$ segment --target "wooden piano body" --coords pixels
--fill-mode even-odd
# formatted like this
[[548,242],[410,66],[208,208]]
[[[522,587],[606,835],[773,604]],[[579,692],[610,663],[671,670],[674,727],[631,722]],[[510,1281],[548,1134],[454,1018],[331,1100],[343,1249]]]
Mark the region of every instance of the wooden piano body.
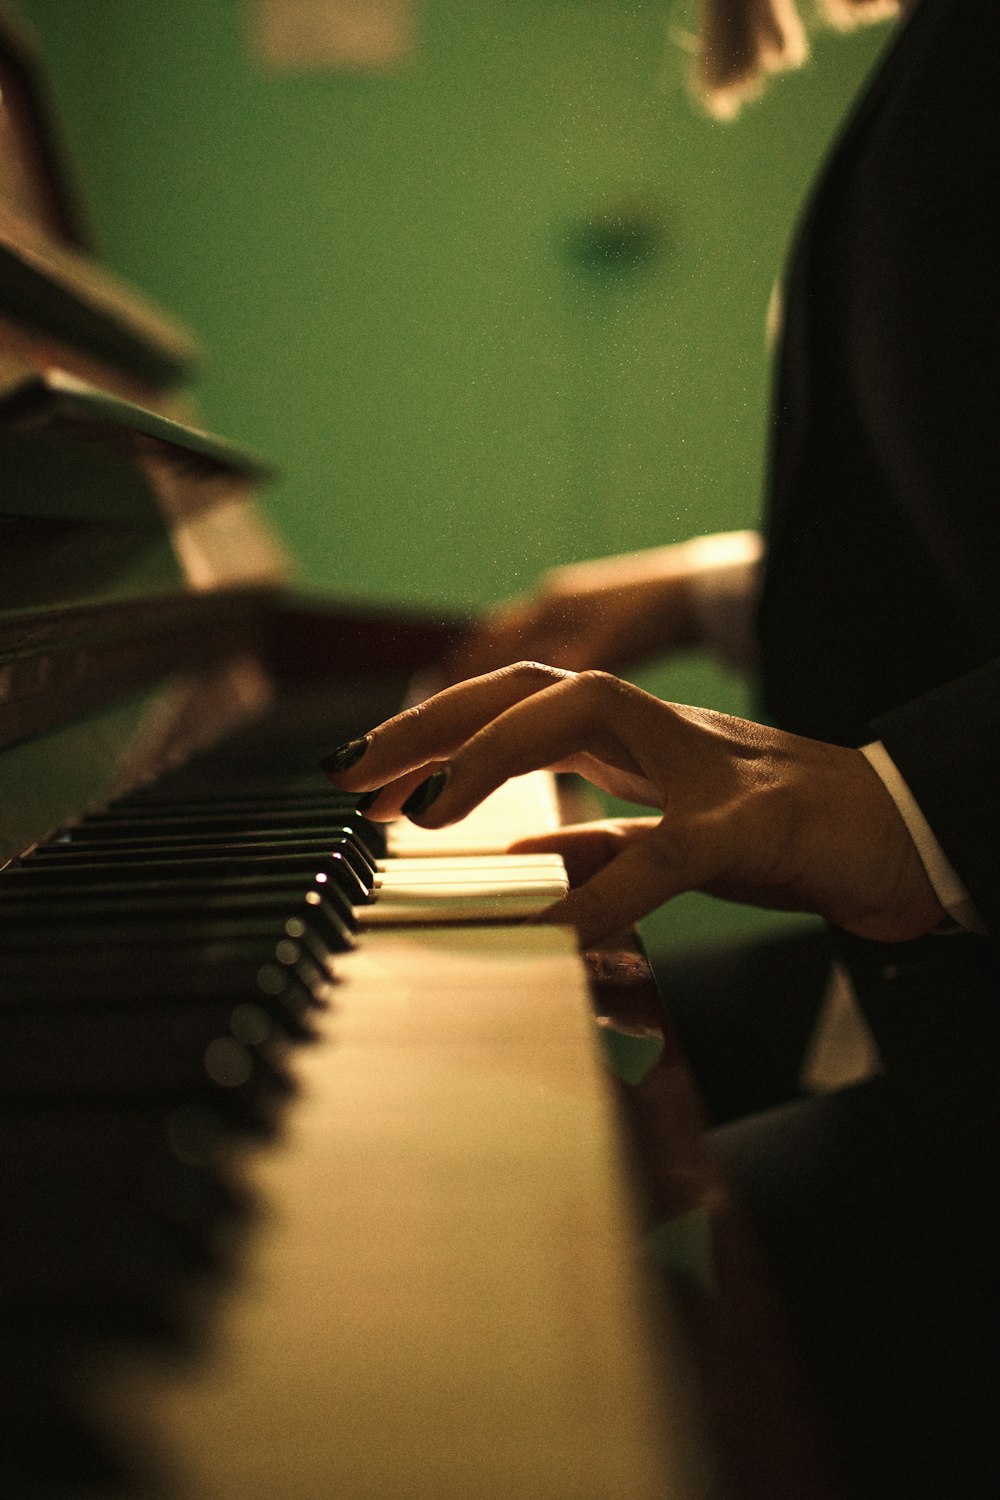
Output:
[[[618,1039],[648,1041],[656,1019],[636,954],[598,956],[595,988],[568,932],[504,920],[377,929],[329,962],[305,1040],[280,1047],[279,1086],[232,1111],[214,1074],[197,1090],[87,1088],[96,1050],[112,1070],[142,1046],[85,970],[88,955],[120,998],[122,967],[144,994],[159,963],[177,981],[177,929],[146,920],[149,953],[119,943],[124,909],[113,909],[106,943],[89,892],[32,910],[24,898],[49,842],[110,803],[135,811],[153,785],[214,786],[232,800],[262,780],[282,797],[308,799],[318,753],[378,718],[446,641],[451,625],[291,605],[284,594],[286,564],[252,506],[262,465],[195,427],[182,383],[193,352],[190,338],[99,269],[85,251],[41,106],[41,87],[23,42],[5,23],[0,30],[5,157],[0,183],[0,863],[0,1076],[0,1165],[5,1207],[0,1274],[0,1493],[7,1496],[347,1499],[529,1496],[585,1500],[827,1494],[760,1300],[721,1296],[715,1279],[741,1239],[702,1145],[681,1061],[668,1048],[631,1094],[605,1070],[591,1003],[617,1015]],[[504,792],[497,817],[505,834],[557,815],[548,783]],[[665,1217],[674,1224],[675,1304],[640,1257],[641,1232]],[[196,1002],[217,1014],[207,900],[189,955]],[[62,1025],[94,1012],[98,1041],[68,1058]],[[499,838],[487,809],[471,830],[489,846]],[[729,1356],[740,1341],[749,1354],[744,1378]],[[174,1239],[183,1244],[182,1270],[168,1261]]]

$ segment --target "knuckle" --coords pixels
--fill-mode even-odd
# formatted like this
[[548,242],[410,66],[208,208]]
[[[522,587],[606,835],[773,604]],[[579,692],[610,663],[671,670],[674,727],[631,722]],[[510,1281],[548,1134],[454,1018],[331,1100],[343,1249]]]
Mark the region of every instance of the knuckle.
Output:
[[400,712],[392,722],[393,728],[397,728],[405,734],[409,734],[416,730],[425,721],[427,714],[427,706],[425,701],[413,705]]
[[630,684],[610,673],[599,669],[587,669],[578,673],[576,679],[582,691],[596,701],[612,700],[622,703],[631,702],[637,690]]
[[565,678],[568,674],[562,669],[534,660],[522,660],[505,669],[505,673],[522,679],[525,685],[540,688],[553,684]]
[[608,685],[615,681],[611,674],[599,669],[586,669],[578,674],[577,680],[582,687],[596,691],[604,691]]

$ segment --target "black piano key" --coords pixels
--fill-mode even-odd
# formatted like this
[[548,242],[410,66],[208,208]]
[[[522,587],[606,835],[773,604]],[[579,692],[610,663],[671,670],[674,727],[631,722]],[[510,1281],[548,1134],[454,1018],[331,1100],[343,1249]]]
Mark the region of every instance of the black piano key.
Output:
[[173,1107],[102,1103],[46,1106],[17,1110],[6,1108],[0,1116],[0,1190],[6,1193],[16,1183],[48,1192],[62,1182],[84,1184],[87,1191],[105,1203],[110,1183],[116,1192],[127,1192],[154,1210],[182,1222],[196,1218],[245,1215],[250,1201],[224,1169],[223,1141],[229,1138],[218,1116],[199,1121],[198,1145],[192,1149],[191,1131]]
[[104,870],[99,880],[92,878],[92,866],[88,864],[83,870],[53,872],[51,867],[30,866],[25,862],[0,874],[0,921],[15,901],[43,901],[56,921],[67,915],[58,906],[74,905],[99,892],[101,901],[117,898],[126,904],[159,899],[165,903],[185,899],[203,902],[206,910],[216,910],[226,905],[276,903],[286,891],[289,901],[320,910],[325,903],[348,934],[357,930],[358,923],[351,904],[335,881],[329,879],[323,871],[310,880],[294,871],[271,868],[226,878],[224,882],[206,875],[202,868],[153,878],[144,872],[141,876],[124,867]]
[[110,942],[107,922],[77,923],[75,933],[70,912],[70,927],[61,927],[59,944],[31,941],[31,935],[8,931],[0,922],[0,996],[11,988],[11,979],[30,973],[63,971],[74,988],[86,979],[86,970],[103,974],[106,969],[113,982],[117,970],[123,985],[189,971],[194,983],[203,977],[209,984],[214,969],[221,994],[265,966],[273,966],[307,990],[313,983],[322,990],[326,977],[311,951],[299,940],[275,934],[271,923],[246,927],[223,938],[210,923],[195,931],[188,922],[166,925],[151,933],[144,944],[130,940],[121,945]]
[[311,1034],[308,1017],[324,994],[325,977],[298,945],[287,938],[280,943],[216,942],[180,946],[163,943],[114,949],[77,948],[5,950],[0,978],[0,1018],[27,1010],[36,1015],[43,1010],[61,1016],[67,1011],[197,1008],[204,1014],[209,1007],[222,1018],[230,1008],[233,1033],[239,1035],[238,1024],[250,1025],[250,1015],[259,1012],[294,1036]]
[[[106,829],[110,831],[131,824],[149,825],[190,818],[193,826],[204,826],[203,820],[209,818],[218,824],[237,826],[242,819],[252,820],[262,813],[283,813],[286,806],[276,797],[236,800],[229,804],[207,796],[202,803],[186,803],[120,804],[109,812],[90,815],[76,827],[89,830]],[[384,857],[387,847],[386,826],[366,818],[356,810],[356,799],[352,797],[333,802],[325,798],[314,803],[297,799],[287,807],[293,817],[302,817],[304,827],[315,817],[316,826],[333,828],[348,824],[359,842],[377,859]],[[282,818],[267,816],[265,822],[281,823]]]
[[[113,1235],[125,1250],[131,1238],[142,1239],[157,1228],[162,1238],[172,1240],[193,1268],[223,1268],[254,1207],[251,1197],[233,1177],[221,1147],[229,1135],[218,1118],[197,1122],[198,1146],[193,1150],[192,1122],[184,1122],[181,1109],[103,1103],[35,1108],[0,1116],[0,1187],[9,1221],[17,1224],[17,1241],[21,1254],[51,1239],[63,1244],[71,1257],[75,1239],[81,1231],[96,1239]],[[74,1235],[66,1235],[66,1224],[74,1225]],[[64,1263],[63,1276],[72,1274]]]
[[61,1234],[43,1222],[25,1223],[23,1236],[0,1236],[0,1310],[66,1303],[74,1307],[121,1303],[131,1309],[172,1300],[191,1291],[193,1281],[199,1273],[203,1279],[222,1269],[208,1252],[179,1245],[176,1237],[151,1217],[136,1214],[126,1223],[88,1221],[73,1226],[70,1234],[64,1220]]
[[180,1253],[201,1264],[220,1266],[228,1246],[223,1226],[229,1222],[238,1223],[246,1208],[236,1202],[220,1172],[186,1170],[154,1175],[151,1171],[138,1179],[123,1174],[95,1179],[45,1176],[12,1178],[6,1171],[0,1176],[5,1196],[5,1211],[17,1225],[22,1252],[28,1243],[64,1237],[67,1224],[74,1225],[74,1238],[85,1225],[94,1236],[108,1232],[108,1225],[126,1243],[132,1226],[140,1230],[148,1223],[159,1227],[164,1238],[175,1242]]
[[361,904],[370,897],[370,891],[342,852],[335,851],[319,855],[279,852],[259,853],[251,857],[245,854],[193,854],[189,856],[109,859],[88,856],[54,861],[25,860],[5,871],[0,879],[0,890],[9,887],[55,886],[61,883],[79,888],[132,881],[139,883],[200,879],[224,882],[249,878],[261,879],[283,874],[320,878],[327,884],[339,888],[352,904]]
[[10,1103],[22,1104],[44,1100],[165,1098],[205,1100],[254,1128],[273,1129],[278,1099],[292,1092],[282,1049],[271,1039],[259,1044],[238,1040],[230,1030],[231,1008],[201,1010],[180,1005],[157,1012],[124,1010],[59,1015],[4,1012],[0,1017],[0,1088]]
[[109,849],[128,846],[137,846],[193,848],[200,844],[236,848],[248,844],[287,843],[314,851],[342,840],[353,846],[364,865],[374,871],[378,861],[370,851],[362,820],[344,817],[333,821],[318,819],[312,824],[290,827],[277,823],[262,826],[253,818],[235,822],[223,829],[207,829],[195,822],[190,825],[169,820],[120,822],[110,826],[85,822],[70,830],[58,840],[32,853],[31,860],[42,859],[69,849],[91,848]]
[[208,1108],[162,1102],[78,1101],[17,1108],[5,1100],[0,1111],[0,1175],[78,1176],[93,1180],[124,1173],[138,1176],[163,1163],[200,1169],[222,1165],[233,1138],[231,1122]]
[[[292,1087],[285,1064],[289,1043],[326,999],[335,954],[353,946],[354,908],[370,896],[386,843],[383,829],[356,814],[356,800],[326,788],[315,768],[326,744],[278,755],[267,736],[199,759],[81,823],[0,876],[0,1192],[21,1228],[7,1255],[0,1249],[0,1316],[4,1326],[30,1329],[30,1345],[58,1351],[65,1337],[101,1342],[113,1331],[131,1336],[191,1331],[191,1293],[230,1264],[220,1248],[252,1213],[232,1183],[227,1141],[233,1129],[270,1130]],[[100,1474],[83,1441],[67,1468]],[[55,1423],[56,1400],[29,1402],[34,1413],[48,1407]]]
[[[334,951],[317,934],[298,921],[253,915],[204,919],[198,914],[163,914],[155,923],[126,908],[115,911],[99,907],[92,919],[76,920],[76,912],[59,928],[59,948],[81,950],[80,962],[87,962],[89,950],[172,947],[186,949],[216,942],[268,941],[275,946],[285,938],[298,942],[306,956],[313,960],[324,985],[332,980]],[[53,943],[49,926],[24,923],[8,928],[0,920],[0,955],[51,950]]]
[[200,834],[237,832],[244,828],[273,829],[286,832],[298,831],[335,834],[339,825],[348,814],[346,809],[288,809],[271,805],[247,810],[221,810],[214,805],[200,813],[173,813],[155,817],[117,814],[113,817],[98,814],[84,820],[77,829],[94,834],[99,833],[108,840],[131,836],[134,830],[146,830],[153,838],[159,834],[191,832]]
[[38,947],[52,942],[54,932],[62,933],[64,922],[93,924],[98,928],[129,923],[159,931],[187,922],[208,924],[210,936],[214,924],[262,923],[281,932],[275,934],[308,943],[313,939],[327,955],[347,951],[353,946],[353,938],[337,907],[318,887],[301,892],[301,883],[291,883],[281,889],[229,888],[222,894],[215,888],[144,890],[127,885],[119,889],[103,887],[98,899],[61,886],[55,892],[32,890],[27,899],[11,900],[5,892],[0,907],[0,945],[17,946],[27,941]]
[[9,1394],[0,1387],[0,1494],[13,1500],[66,1500],[87,1496],[121,1497],[146,1491],[133,1489],[138,1474],[96,1434],[89,1413],[81,1414],[51,1383],[53,1372],[34,1389],[24,1380],[24,1340],[0,1340],[0,1362],[16,1372],[19,1387]]
[[99,860],[102,864],[193,860],[204,858],[230,859],[248,863],[283,856],[301,856],[305,863],[316,859],[321,865],[324,857],[344,859],[357,876],[361,887],[371,890],[375,869],[373,863],[349,831],[325,837],[272,833],[254,830],[244,833],[221,835],[191,835],[105,839],[83,835],[32,853],[30,868],[66,866]]

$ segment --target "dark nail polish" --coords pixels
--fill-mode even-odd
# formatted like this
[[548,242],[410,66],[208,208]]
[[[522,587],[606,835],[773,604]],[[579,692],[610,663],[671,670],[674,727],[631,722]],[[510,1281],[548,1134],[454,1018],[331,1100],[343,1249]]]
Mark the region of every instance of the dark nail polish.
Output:
[[430,775],[415,789],[402,805],[402,812],[411,819],[419,816],[427,810],[439,796],[448,779],[448,768],[441,768]]
[[337,748],[320,761],[320,769],[326,773],[334,773],[346,770],[359,761],[368,746],[368,736],[350,740]]
[[364,813],[370,807],[380,794],[383,788],[379,787],[362,793],[357,799],[356,804],[357,811]]

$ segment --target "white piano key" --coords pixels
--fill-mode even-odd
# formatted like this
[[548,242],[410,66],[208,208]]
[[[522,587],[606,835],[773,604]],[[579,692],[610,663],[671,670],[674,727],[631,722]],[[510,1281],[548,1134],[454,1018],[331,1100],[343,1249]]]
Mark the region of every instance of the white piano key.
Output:
[[[349,959],[341,1001],[322,1018],[320,1040],[300,1053],[300,1096],[286,1132],[254,1165],[253,1182],[264,1204],[240,1282],[199,1365],[120,1366],[111,1396],[120,1421],[149,1421],[173,1457],[181,1500],[235,1500],[278,1495],[290,1500],[508,1500],[511,1495],[561,1500],[687,1500],[713,1491],[711,1462],[700,1448],[699,1389],[679,1329],[646,1318],[649,1283],[641,1266],[614,1111],[597,1053],[586,983],[568,930],[538,927],[373,932]],[[669,1341],[673,1379],[665,1383],[657,1345]]]
[[518,921],[538,916],[562,897],[568,888],[564,879],[531,882],[523,881],[498,889],[488,884],[447,885],[442,883],[406,886],[387,891],[383,888],[374,904],[355,908],[361,929],[393,925],[433,922],[439,924],[492,921]]
[[565,881],[565,869],[560,858],[543,865],[526,861],[517,865],[501,864],[498,856],[486,856],[461,864],[446,860],[403,860],[385,863],[375,876],[375,887],[388,892],[407,887],[430,885],[488,885],[499,888],[533,882]]
[[390,858],[377,862],[378,871],[391,870],[398,875],[418,873],[423,870],[472,871],[486,870],[500,872],[563,870],[564,864],[562,856],[556,853],[510,854],[492,854],[425,856],[414,855],[401,859]]
[[388,832],[389,853],[398,858],[430,854],[451,855],[470,855],[506,852],[511,844],[519,839],[558,828],[560,819],[554,779],[549,773],[541,771],[507,781],[480,804],[464,819],[443,829],[422,829],[402,818],[392,824]]

